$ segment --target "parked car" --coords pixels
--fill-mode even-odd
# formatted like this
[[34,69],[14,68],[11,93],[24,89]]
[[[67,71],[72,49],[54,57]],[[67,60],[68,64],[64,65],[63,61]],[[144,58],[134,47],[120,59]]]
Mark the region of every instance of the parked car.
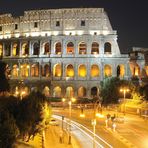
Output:
[[56,119],[52,118],[51,117],[49,124],[54,126],[58,126],[59,124],[59,123]]

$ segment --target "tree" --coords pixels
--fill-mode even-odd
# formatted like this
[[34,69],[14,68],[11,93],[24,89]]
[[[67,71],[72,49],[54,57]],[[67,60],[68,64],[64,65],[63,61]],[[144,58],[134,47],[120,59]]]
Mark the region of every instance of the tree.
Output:
[[[51,113],[49,108],[48,103],[45,96],[38,91],[32,91],[31,94],[22,100],[19,107],[19,113],[17,117],[17,124],[20,130],[20,133],[22,137],[24,140],[29,141],[31,137],[33,137],[38,133],[44,129],[45,125],[47,119],[50,118]],[[27,140],[25,138],[23,137],[27,137]]]
[[9,75],[10,69],[9,71],[8,65],[4,62],[0,61],[0,85],[1,83],[0,88],[0,95],[2,95],[6,93],[7,92],[9,92],[9,87],[10,89],[8,81]]
[[12,114],[10,114],[8,110],[2,110],[1,108],[0,117],[0,134],[1,132],[0,137],[0,147],[3,148],[12,148],[12,147],[16,141],[17,138],[19,134],[19,130],[18,129],[14,118]]
[[120,90],[121,87],[128,87],[130,86],[130,82],[125,80],[121,80],[117,77],[112,77],[108,78],[105,78],[102,82],[101,80],[100,87],[100,94],[102,98],[102,104],[106,104],[105,105],[112,103],[118,103],[118,99],[121,97]]

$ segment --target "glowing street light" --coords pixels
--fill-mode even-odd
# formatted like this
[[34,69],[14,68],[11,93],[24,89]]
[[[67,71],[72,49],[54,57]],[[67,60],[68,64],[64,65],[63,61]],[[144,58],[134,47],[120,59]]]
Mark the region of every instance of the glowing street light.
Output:
[[68,144],[71,144],[71,118],[72,106],[72,102],[75,102],[77,100],[74,98],[70,98],[69,103],[68,101],[69,107],[69,126],[68,131],[69,129],[68,134],[69,132]]
[[125,88],[121,88],[120,91],[121,92],[123,92],[124,98],[124,116],[125,114],[125,103],[126,93],[129,92],[129,89]]

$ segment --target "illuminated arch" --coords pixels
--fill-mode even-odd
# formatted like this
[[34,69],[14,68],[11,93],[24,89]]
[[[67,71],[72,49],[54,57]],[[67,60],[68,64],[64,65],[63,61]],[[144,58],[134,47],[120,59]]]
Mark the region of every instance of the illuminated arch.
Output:
[[19,54],[19,48],[17,43],[14,43],[12,48],[12,52],[13,56],[18,56]]
[[97,42],[93,42],[92,45],[91,50],[91,54],[99,54],[99,44]]
[[43,94],[47,97],[50,97],[50,90],[48,86],[45,86],[43,90]]
[[78,97],[82,98],[80,97],[86,97],[86,88],[84,87],[80,87],[78,90]]
[[0,44],[0,58],[3,54],[3,46],[4,45]]
[[91,77],[99,77],[100,75],[100,71],[98,65],[95,64],[91,66]]
[[87,54],[87,46],[85,42],[80,42],[78,48],[79,54]]
[[80,65],[78,69],[78,76],[82,77],[86,77],[87,73],[86,66],[84,65]]
[[32,65],[31,66],[31,76],[34,77],[38,77],[39,75],[39,64],[37,63]]
[[70,41],[67,45],[66,52],[67,50],[67,54],[74,54],[74,44],[71,42]]
[[74,69],[73,64],[72,66],[71,64],[67,66],[66,69],[66,77],[74,77]]
[[23,43],[22,46],[22,55],[25,56],[29,55],[29,44],[27,43]]
[[38,42],[35,42],[33,45],[33,55],[39,55],[40,45]]
[[53,76],[57,77],[61,77],[62,75],[62,69],[61,64],[56,64],[55,66],[54,64],[53,71]]
[[44,44],[44,54],[47,55],[51,53],[50,49],[51,51],[50,46],[50,44],[48,42]]
[[66,97],[74,97],[74,89],[71,87],[67,87],[66,90]]
[[98,96],[98,88],[96,87],[92,87],[91,90],[91,96],[94,97]]
[[53,97],[61,97],[61,88],[58,86],[54,88],[53,91]]
[[111,54],[112,53],[111,48],[111,44],[108,42],[107,41],[104,45],[104,53],[107,54]]
[[125,73],[125,68],[123,64],[119,65],[117,67],[117,77],[124,77]]
[[148,66],[145,66],[146,75],[148,76]]
[[49,77],[50,73],[50,67],[47,63],[46,66],[45,64],[42,70],[42,76]]
[[30,68],[28,64],[21,64],[21,73],[20,71],[21,77],[28,77],[29,75],[29,68]]
[[112,76],[112,69],[110,65],[105,65],[104,68],[104,76],[107,77]]
[[59,55],[62,54],[62,46],[61,42],[57,42],[56,44],[55,42],[55,54]]
[[19,76],[18,71],[19,71],[18,67],[19,66],[15,64],[14,66],[13,64],[12,71],[12,77],[18,77]]

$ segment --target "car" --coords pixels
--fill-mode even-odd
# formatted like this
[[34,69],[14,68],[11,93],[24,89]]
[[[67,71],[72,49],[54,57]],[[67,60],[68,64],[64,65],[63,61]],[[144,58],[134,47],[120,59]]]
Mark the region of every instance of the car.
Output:
[[52,118],[51,117],[49,124],[54,126],[58,126],[59,124],[59,123],[56,119]]

